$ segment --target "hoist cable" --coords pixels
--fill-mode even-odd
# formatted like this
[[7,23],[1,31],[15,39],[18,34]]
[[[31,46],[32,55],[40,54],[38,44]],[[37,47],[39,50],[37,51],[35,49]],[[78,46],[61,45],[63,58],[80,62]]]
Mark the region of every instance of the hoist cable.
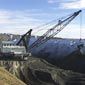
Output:
[[80,41],[81,43],[82,35],[82,12],[80,15]]

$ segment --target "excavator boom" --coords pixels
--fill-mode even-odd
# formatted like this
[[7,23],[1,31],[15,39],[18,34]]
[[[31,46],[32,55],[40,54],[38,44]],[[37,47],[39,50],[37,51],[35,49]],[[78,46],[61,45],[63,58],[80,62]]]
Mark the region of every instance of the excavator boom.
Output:
[[80,15],[78,14],[82,11],[80,10],[76,12],[75,12],[70,16],[66,18],[63,20],[59,20],[57,24],[50,29],[40,37],[29,47],[29,51],[30,50],[35,47],[37,47],[46,42],[50,39],[56,35],[66,27],[77,15]]

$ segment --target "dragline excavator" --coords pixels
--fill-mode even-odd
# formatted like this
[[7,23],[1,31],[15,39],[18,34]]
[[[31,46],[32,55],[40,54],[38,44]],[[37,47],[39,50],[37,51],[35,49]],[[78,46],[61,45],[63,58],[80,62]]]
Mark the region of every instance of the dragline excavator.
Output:
[[[15,46],[13,45],[14,46],[10,46],[10,49],[8,45],[7,46],[3,46],[2,51],[4,48],[4,52],[3,52],[1,52],[0,56],[2,56],[1,59],[2,59],[4,55],[6,58],[7,59],[9,59],[9,55],[12,61],[14,59],[19,59],[19,58],[23,60],[24,60],[24,57],[28,58],[26,57],[29,56],[30,53],[34,47],[38,47],[49,40],[50,39],[52,38],[65,28],[77,15],[80,15],[78,14],[82,11],[80,10],[76,12],[75,12],[69,16],[64,19],[58,20],[58,23],[55,25],[45,33],[41,36],[33,43],[29,46],[28,45],[28,44],[30,40],[32,30],[31,28],[28,32],[21,36],[20,40],[17,42]],[[8,52],[6,52],[5,53],[6,49],[8,49]],[[14,58],[11,57],[12,55],[13,57]]]
[[[25,46],[26,52],[30,52],[34,47],[38,47],[48,41],[49,39],[53,38],[56,35],[60,32],[77,16],[79,15],[79,13],[81,12],[81,10],[79,10],[79,11],[75,12],[72,14],[64,19],[61,20],[58,20],[58,23],[52,27],[51,29],[48,30],[46,33],[43,34],[42,36],[39,37],[35,42],[32,43],[30,46],[28,46],[28,42],[31,36],[32,29],[30,29],[31,30],[26,33],[25,35],[22,36],[22,38],[19,40],[19,42],[16,44],[19,45],[21,41],[23,41],[23,45]],[[29,37],[27,37],[29,35]],[[27,35],[27,34],[29,34]],[[29,38],[27,39],[27,38]],[[28,40],[28,41],[27,40]],[[28,54],[29,54],[29,53]]]

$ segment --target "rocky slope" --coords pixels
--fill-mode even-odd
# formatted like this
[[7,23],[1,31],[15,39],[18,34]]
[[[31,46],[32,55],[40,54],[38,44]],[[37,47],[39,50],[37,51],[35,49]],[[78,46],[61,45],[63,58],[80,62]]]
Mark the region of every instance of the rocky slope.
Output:
[[12,61],[10,62],[4,61],[4,65],[2,61],[3,66],[13,74],[15,75],[23,81],[28,85],[85,85],[85,74],[74,72],[70,70],[64,70],[57,67],[49,63],[44,60],[39,58],[29,57],[27,61],[21,62],[12,62]]

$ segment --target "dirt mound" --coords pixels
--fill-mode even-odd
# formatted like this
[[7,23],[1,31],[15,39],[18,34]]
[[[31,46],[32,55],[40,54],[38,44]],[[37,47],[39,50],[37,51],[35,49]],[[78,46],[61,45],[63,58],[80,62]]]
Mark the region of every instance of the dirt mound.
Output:
[[1,66],[0,69],[0,85],[27,85],[24,83],[16,77],[15,76],[11,74],[3,68]]

